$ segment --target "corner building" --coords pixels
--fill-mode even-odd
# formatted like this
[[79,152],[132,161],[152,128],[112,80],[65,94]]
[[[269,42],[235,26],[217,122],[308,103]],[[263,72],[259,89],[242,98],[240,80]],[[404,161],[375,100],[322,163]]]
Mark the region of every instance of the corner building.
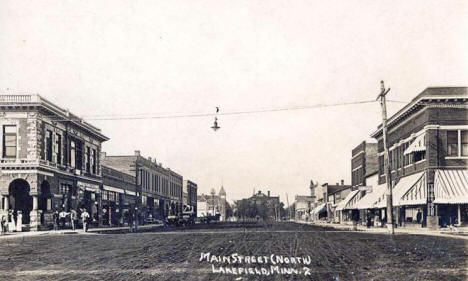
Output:
[[102,182],[100,156],[101,144],[109,139],[102,134],[100,129],[84,121],[77,116],[36,94],[8,94],[0,96],[0,140],[1,144],[0,159],[0,211],[4,213],[12,211],[15,218],[21,213],[23,223],[31,230],[50,227],[52,223],[52,214],[54,210],[62,210],[69,211],[73,209],[85,208],[90,212],[93,223],[99,224],[101,205],[100,191],[102,187]]

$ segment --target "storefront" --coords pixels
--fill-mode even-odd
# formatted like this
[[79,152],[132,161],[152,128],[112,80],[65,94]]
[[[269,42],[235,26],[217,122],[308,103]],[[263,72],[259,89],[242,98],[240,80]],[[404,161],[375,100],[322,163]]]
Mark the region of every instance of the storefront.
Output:
[[346,198],[339,202],[335,210],[336,214],[335,213],[335,218],[338,218],[337,222],[342,223],[351,220],[352,216],[353,209],[352,207],[361,197],[362,192],[359,190],[355,190],[348,194]]
[[434,203],[436,203],[436,214],[439,219],[439,226],[443,227],[452,226],[460,226],[468,224],[468,170],[462,170],[449,169],[445,170],[435,170],[434,193]]

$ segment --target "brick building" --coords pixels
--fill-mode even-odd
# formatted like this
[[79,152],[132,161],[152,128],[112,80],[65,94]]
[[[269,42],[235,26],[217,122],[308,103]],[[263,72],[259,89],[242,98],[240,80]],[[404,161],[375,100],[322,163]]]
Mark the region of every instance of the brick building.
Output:
[[281,220],[281,207],[280,200],[279,196],[271,196],[269,191],[267,191],[267,194],[263,193],[259,190],[259,191],[255,193],[250,197],[245,199],[239,200],[237,205],[244,204],[239,201],[243,201],[249,203],[246,205],[256,205],[256,209],[259,211],[259,215],[269,219],[276,220]]
[[101,198],[103,213],[103,224],[110,225],[121,225],[126,222],[126,215],[132,213],[137,205],[136,180],[135,176],[125,173],[104,165],[102,165],[103,188],[101,192]]
[[98,224],[101,210],[100,192],[102,185],[101,165],[100,160],[101,143],[108,140],[99,129],[81,119],[77,116],[38,95],[32,94],[23,94],[19,95],[0,95],[1,154],[0,163],[0,191],[2,212],[7,213],[12,209],[15,217],[21,212],[24,225],[28,223],[31,230],[37,230],[42,226],[52,225],[52,210],[64,209],[68,211],[72,209],[85,208],[89,211],[94,221]]
[[351,169],[352,169],[351,174],[351,184],[353,188],[360,186],[367,186],[366,179],[367,175],[371,175],[378,171],[378,167],[377,142],[372,140],[368,140],[362,142],[356,147],[352,150]]
[[183,205],[190,206],[192,210],[196,213],[197,211],[197,188],[198,190],[197,184],[189,180],[184,180],[183,185],[183,191],[186,195],[186,199]]
[[111,168],[135,177],[137,182],[136,187],[137,205],[140,209],[140,214],[146,217],[150,214],[154,217],[160,215],[176,214],[182,212],[183,200],[183,194],[182,190],[183,182],[183,177],[170,169],[162,167],[162,165],[149,157],[147,158],[141,156],[140,151],[135,151],[134,155],[124,156],[106,156],[102,160],[104,165]]
[[[449,224],[457,224],[468,221],[468,171],[468,95],[466,87],[432,87],[426,89],[418,95],[408,104],[394,115],[388,119],[388,144],[392,181],[396,223],[401,225],[407,222],[414,221],[419,217],[418,210],[422,213],[422,223],[430,227],[443,226]],[[379,166],[379,184],[385,184],[382,129],[381,126],[371,135],[378,140]],[[384,187],[374,201],[374,208],[381,209],[385,208]]]

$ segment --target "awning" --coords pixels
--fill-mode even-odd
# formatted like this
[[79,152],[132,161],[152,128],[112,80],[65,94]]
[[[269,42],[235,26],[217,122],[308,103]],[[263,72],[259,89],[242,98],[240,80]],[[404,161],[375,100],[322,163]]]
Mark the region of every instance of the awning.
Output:
[[435,198],[434,203],[443,204],[464,204],[468,203],[468,170],[458,170],[453,169],[449,170],[435,170],[434,192]]
[[125,190],[125,194],[128,195],[136,196],[136,192],[127,190]]
[[345,207],[344,210],[348,210],[357,209],[356,206],[357,202],[359,202],[362,197],[364,193],[362,190],[358,190],[358,192],[348,203]]
[[394,189],[393,194],[393,198],[394,206],[415,205],[422,205],[427,203],[427,196],[426,173],[422,172],[402,178],[398,183]]
[[324,212],[325,210],[326,212],[326,203],[322,203],[312,210],[311,214],[319,214]]
[[404,155],[410,154],[410,153],[422,151],[426,151],[425,140],[425,134],[421,134],[414,140],[404,152]]
[[111,186],[104,185],[103,188],[104,190],[113,192],[120,193],[124,194],[125,192],[125,190],[120,188],[111,187]]
[[372,192],[367,194],[360,200],[354,205],[354,208],[359,209],[368,209],[379,208],[375,205],[385,200],[386,183],[381,185],[378,185],[374,187]]
[[346,206],[357,193],[359,193],[359,190],[357,190],[350,192],[346,197],[346,198],[339,202],[336,208],[337,212],[338,211],[344,210]]

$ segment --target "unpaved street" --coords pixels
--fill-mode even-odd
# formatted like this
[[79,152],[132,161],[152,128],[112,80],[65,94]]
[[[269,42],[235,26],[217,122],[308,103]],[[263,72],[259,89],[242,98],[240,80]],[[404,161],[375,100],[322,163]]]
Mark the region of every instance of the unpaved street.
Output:
[[[175,232],[151,232],[132,234],[88,234],[48,235],[0,240],[0,280],[209,280],[467,280],[468,245],[467,240],[451,238],[401,234],[391,238],[386,235],[354,232],[338,232],[314,226],[305,226],[289,223],[271,225],[258,225],[245,228],[228,224],[220,225],[198,226],[193,229],[180,229]],[[200,260],[201,254],[209,252],[216,257],[230,256],[234,254],[257,257],[270,257],[274,255],[282,257],[310,257],[310,264],[284,264],[280,266],[298,269],[297,273],[287,274],[273,270],[266,276],[259,271],[250,275],[248,268],[263,267],[270,270],[272,265],[268,262],[225,264],[215,261]],[[246,268],[247,273],[213,273],[212,265],[217,269],[221,266],[232,268]],[[307,274],[304,267],[310,270]]]

